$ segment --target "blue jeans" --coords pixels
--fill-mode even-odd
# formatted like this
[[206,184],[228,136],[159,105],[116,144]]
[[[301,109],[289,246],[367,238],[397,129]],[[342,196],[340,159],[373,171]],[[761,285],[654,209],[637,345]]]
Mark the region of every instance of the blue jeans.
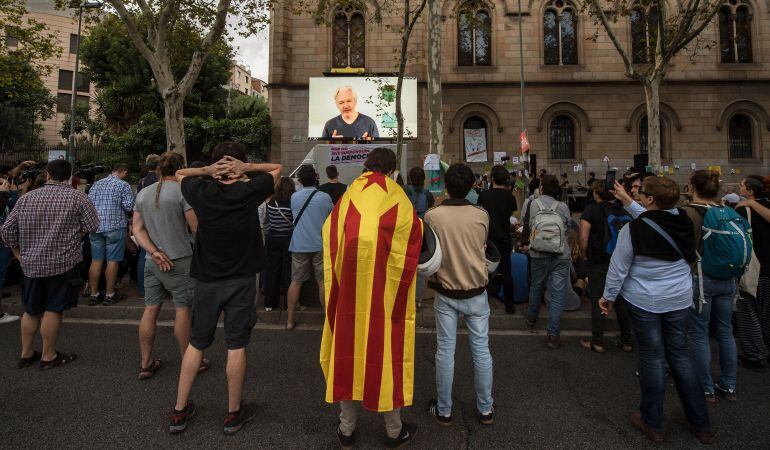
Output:
[[689,308],[657,314],[646,311],[629,303],[634,334],[637,343],[639,358],[639,382],[641,390],[640,412],[644,422],[658,432],[663,432],[663,413],[666,383],[665,366],[664,361],[668,361],[686,418],[699,431],[711,431],[711,425],[703,392],[697,378],[687,346],[687,328],[689,320]]
[[478,412],[485,414],[491,411],[493,406],[492,392],[493,372],[493,365],[488,343],[489,319],[490,311],[486,291],[476,296],[468,299],[457,300],[436,293],[434,303],[437,338],[437,349],[435,358],[438,411],[440,415],[447,417],[451,415],[452,401],[452,390],[454,370],[454,358],[456,343],[456,332],[460,314],[464,317],[469,334],[469,342],[474,365],[474,379],[477,401]]
[[137,268],[137,284],[140,292],[143,296],[145,292],[144,285],[144,271],[146,260],[146,251],[140,246],[140,250],[138,255]]
[[[712,324],[719,351],[720,374],[719,383],[720,387],[727,389],[735,389],[736,385],[737,359],[737,350],[732,328],[732,302],[736,289],[735,279],[723,280],[715,279],[703,275],[703,289],[706,302],[702,306],[702,312],[698,313],[695,308],[690,308],[690,320],[689,337],[695,371],[704,393],[714,393],[714,384],[711,373],[711,355],[709,338],[710,324]],[[693,282],[694,295],[699,297],[699,287],[696,278]]]
[[550,294],[548,323],[547,331],[550,336],[560,336],[560,322],[565,306],[565,290],[570,284],[570,260],[560,255],[545,257],[531,257],[531,278],[529,303],[527,316],[537,318],[547,281]]

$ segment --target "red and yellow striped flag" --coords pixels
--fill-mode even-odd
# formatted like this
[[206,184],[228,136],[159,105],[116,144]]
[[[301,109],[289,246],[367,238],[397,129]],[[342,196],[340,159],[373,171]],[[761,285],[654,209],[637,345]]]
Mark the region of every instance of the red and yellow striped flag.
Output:
[[333,210],[323,227],[325,289],[327,309],[319,360],[327,383],[326,401],[331,403],[346,400],[361,400],[365,408],[374,411],[388,411],[412,404],[413,394],[415,321],[415,278],[422,240],[422,222],[416,215],[411,203],[401,187],[391,179],[377,172],[367,172],[353,182]]

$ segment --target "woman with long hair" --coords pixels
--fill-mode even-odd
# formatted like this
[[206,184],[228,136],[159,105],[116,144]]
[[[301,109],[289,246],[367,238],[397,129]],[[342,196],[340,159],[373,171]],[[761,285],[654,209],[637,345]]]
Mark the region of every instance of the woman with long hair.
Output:
[[[732,327],[733,298],[736,290],[735,279],[729,276],[725,279],[716,278],[704,273],[700,274],[696,265],[692,266],[694,298],[699,299],[697,307],[690,308],[690,320],[689,337],[695,371],[700,383],[707,402],[712,403],[716,402],[715,392],[720,394],[726,399],[732,401],[737,399],[736,390],[737,352]],[[683,208],[694,224],[695,249],[698,255],[703,255],[702,247],[703,237],[702,228],[706,213],[712,208],[725,208],[723,213],[736,214],[728,208],[720,205],[719,196],[719,173],[707,170],[697,170],[690,178],[688,190],[693,200]],[[714,384],[711,373],[710,329],[718,343],[719,357],[719,380]],[[700,302],[701,294],[704,301]]]
[[265,270],[265,310],[269,311],[279,306],[281,294],[286,292],[291,280],[291,255],[289,247],[294,227],[290,199],[295,190],[295,184],[289,177],[283,177],[271,199],[266,203],[265,234],[265,242],[266,254],[268,263]]
[[663,413],[666,387],[665,362],[669,363],[685,416],[679,423],[703,443],[710,443],[713,439],[712,429],[704,396],[693,367],[687,344],[687,331],[690,309],[693,303],[692,278],[690,264],[696,260],[693,223],[681,208],[676,208],[680,193],[677,184],[668,178],[648,176],[639,192],[640,202],[646,210],[620,230],[608,271],[603,295],[598,304],[603,314],[608,314],[617,298],[622,295],[628,304],[639,356],[639,381],[641,392],[640,411],[631,415],[631,423],[654,442],[663,442]]
[[749,220],[753,234],[753,249],[760,266],[759,279],[755,297],[746,292],[741,292],[737,302],[737,336],[741,351],[740,364],[746,368],[760,372],[766,372],[766,361],[770,344],[770,222],[757,210],[763,207],[770,208],[770,203],[766,186],[762,177],[756,176],[748,176],[741,181],[739,194],[747,199],[736,208],[736,212]]

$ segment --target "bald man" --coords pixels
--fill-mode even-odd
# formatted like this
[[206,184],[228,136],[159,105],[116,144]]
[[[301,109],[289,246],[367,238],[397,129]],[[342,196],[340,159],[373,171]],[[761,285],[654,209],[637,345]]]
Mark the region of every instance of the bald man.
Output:
[[377,126],[373,119],[357,111],[357,95],[354,89],[350,86],[344,86],[337,89],[334,96],[335,104],[341,114],[326,122],[322,137],[324,139],[340,138],[357,139],[365,139],[378,138],[379,134]]

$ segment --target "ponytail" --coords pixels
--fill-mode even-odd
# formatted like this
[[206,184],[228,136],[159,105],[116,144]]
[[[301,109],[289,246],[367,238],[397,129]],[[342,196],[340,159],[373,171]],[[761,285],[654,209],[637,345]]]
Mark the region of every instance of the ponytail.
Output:
[[176,172],[184,166],[184,159],[180,154],[173,152],[165,152],[160,156],[160,160],[158,164],[158,168],[160,172],[159,180],[157,184],[155,196],[155,207],[159,208],[159,198],[163,182],[163,177],[174,176]]

